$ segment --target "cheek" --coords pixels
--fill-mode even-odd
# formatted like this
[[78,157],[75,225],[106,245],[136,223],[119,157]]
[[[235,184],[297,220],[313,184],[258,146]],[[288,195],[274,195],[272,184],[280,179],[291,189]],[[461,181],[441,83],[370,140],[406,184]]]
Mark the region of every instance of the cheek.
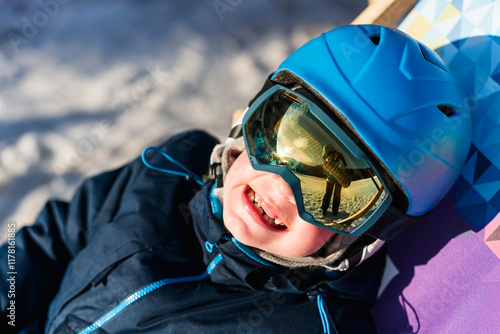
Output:
[[245,190],[248,180],[254,178],[254,171],[251,167],[244,151],[233,163],[226,176],[224,181],[223,196],[223,216],[224,224],[231,234],[236,235],[243,235],[249,231],[243,217],[245,208],[242,202],[241,197]]
[[240,226],[242,225],[238,222],[242,219],[238,213],[243,208],[239,207],[236,201],[235,197],[234,192],[228,191],[229,192],[224,191],[223,206],[223,218],[224,224],[229,231],[233,234],[236,227]]
[[239,155],[239,156],[233,163],[229,169],[226,175],[224,182],[224,199],[227,191],[228,193],[233,188],[244,184],[253,178],[254,178],[255,171],[251,166],[245,151]]
[[302,229],[294,231],[293,240],[289,240],[293,247],[288,247],[287,254],[283,254],[281,255],[295,257],[306,256],[310,255],[314,253],[326,244],[325,243],[336,233],[325,230],[314,225],[304,222],[302,223],[307,225]]

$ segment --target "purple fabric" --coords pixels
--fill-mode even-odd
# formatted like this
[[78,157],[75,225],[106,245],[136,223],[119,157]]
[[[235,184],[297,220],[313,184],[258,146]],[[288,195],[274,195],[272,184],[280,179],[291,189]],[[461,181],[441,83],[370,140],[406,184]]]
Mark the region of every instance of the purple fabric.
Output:
[[388,243],[388,267],[394,276],[383,291],[376,306],[372,309],[379,333],[415,333],[419,328],[419,333],[470,333],[495,334],[500,333],[500,260],[485,242],[485,229],[478,232],[472,231],[470,225],[453,208],[453,195],[451,192],[441,204],[420,223],[404,232],[394,240]]

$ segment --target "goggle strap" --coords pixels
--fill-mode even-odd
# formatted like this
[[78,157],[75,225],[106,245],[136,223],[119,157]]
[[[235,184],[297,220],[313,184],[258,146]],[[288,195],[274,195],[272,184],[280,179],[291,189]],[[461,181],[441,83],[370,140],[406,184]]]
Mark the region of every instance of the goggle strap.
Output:
[[[274,73],[271,73],[267,78],[262,88],[261,89],[256,95],[248,104],[248,106],[251,106],[259,96],[266,92],[269,88],[275,85],[275,84],[271,79],[271,78]],[[243,136],[242,124],[237,124],[232,127],[228,136],[229,138],[233,138],[235,139]]]
[[367,246],[374,243],[377,239],[371,236],[367,235],[361,235],[355,242],[348,247],[343,257],[347,259],[350,267],[354,267],[358,265],[363,260],[363,256],[364,250]]
[[275,73],[271,73],[267,78],[263,86],[259,92],[256,95],[248,104],[248,106],[250,106],[263,94],[276,84],[276,83],[271,80],[271,78],[274,74]]
[[366,234],[379,239],[386,241],[392,239],[402,231],[406,229],[421,219],[421,217],[414,217],[408,216],[404,214],[399,210],[392,205],[383,213],[383,214],[372,227],[371,227],[364,233]]
[[228,137],[231,138],[235,138],[235,139],[243,136],[242,127],[242,125],[240,124],[236,124],[238,125],[233,126],[230,132]]

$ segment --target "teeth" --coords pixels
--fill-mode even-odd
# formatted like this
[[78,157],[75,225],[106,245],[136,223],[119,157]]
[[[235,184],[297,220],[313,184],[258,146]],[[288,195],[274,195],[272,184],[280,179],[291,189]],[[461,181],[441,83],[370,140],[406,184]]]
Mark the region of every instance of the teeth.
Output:
[[265,215],[265,211],[263,209],[259,204],[255,202],[254,205],[254,206],[258,212],[262,215]]
[[247,193],[247,195],[250,201],[254,203],[255,203],[255,192],[253,190],[249,190]]
[[279,221],[275,219],[268,216],[265,211],[259,204],[254,191],[250,189],[249,189],[247,193],[247,195],[249,199],[253,204],[255,208],[263,217],[268,224],[277,229],[282,230],[286,229],[287,227],[286,225]]
[[287,226],[283,224],[279,221],[275,219],[269,218],[271,217],[266,216],[266,220],[270,226],[271,225],[274,229],[275,228],[279,230],[282,230],[287,229]]

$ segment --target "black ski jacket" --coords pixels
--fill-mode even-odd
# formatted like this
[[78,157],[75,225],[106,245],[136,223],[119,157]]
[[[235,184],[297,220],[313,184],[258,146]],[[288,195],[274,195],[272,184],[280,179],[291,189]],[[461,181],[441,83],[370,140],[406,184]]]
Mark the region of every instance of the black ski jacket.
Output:
[[[22,229],[0,249],[1,268],[0,293],[1,318],[0,332],[51,333],[344,333],[373,333],[375,329],[368,307],[374,303],[383,267],[384,254],[377,254],[356,268],[327,275],[323,271],[292,270],[268,263],[233,238],[214,215],[210,204],[212,184],[208,182],[201,188],[193,179],[149,169],[139,158],[116,171],[107,172],[85,181],[70,203],[49,201],[33,225]],[[210,154],[217,140],[203,132],[192,131],[178,134],[159,148],[200,176],[206,174]],[[148,161],[153,165],[167,169],[178,168],[157,153]],[[15,250],[15,261],[8,261],[9,247]]]

